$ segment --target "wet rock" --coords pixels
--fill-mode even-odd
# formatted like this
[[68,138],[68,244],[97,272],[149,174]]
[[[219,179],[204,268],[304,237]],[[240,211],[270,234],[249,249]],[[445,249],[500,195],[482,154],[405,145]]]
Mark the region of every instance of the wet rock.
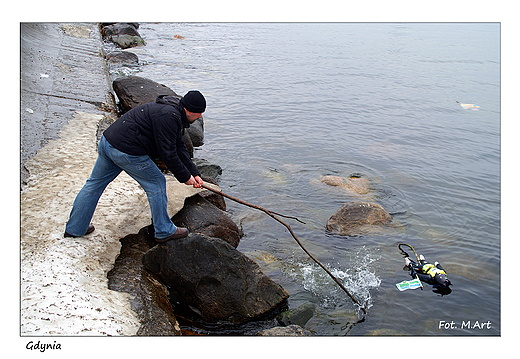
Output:
[[155,102],[158,95],[167,95],[181,97],[168,87],[146,78],[135,76],[129,76],[117,79],[113,81],[113,88],[119,100],[123,112],[125,112],[144,103]]
[[139,36],[123,35],[115,35],[110,37],[111,41],[121,48],[121,49],[125,49],[134,47],[139,46],[143,46],[145,45],[145,41]]
[[[204,181],[217,185],[217,181],[218,177],[222,174],[222,169],[219,165],[213,164],[203,159],[193,158],[195,159],[191,159],[201,173],[201,177]],[[221,210],[226,211],[226,205],[222,196],[216,194],[207,190],[203,190],[205,191],[200,192],[203,197],[207,199]],[[164,162],[157,158],[151,158],[163,173],[167,173],[171,175],[167,167]]]
[[137,23],[104,23],[101,31],[103,38],[107,39],[113,36],[117,35],[121,35],[140,36],[137,30],[140,24]]
[[[226,211],[226,203],[224,197],[209,190],[204,190],[200,191],[199,194],[200,196],[205,199],[212,204],[222,211]],[[216,181],[213,178],[205,176],[203,173],[201,177],[206,184],[213,184],[218,186]],[[242,236],[243,235],[241,230],[239,229],[240,236]]]
[[146,235],[146,229],[142,229],[138,234],[128,236],[120,240],[122,245],[121,252],[117,258],[113,268],[107,275],[109,289],[130,294],[131,309],[137,314],[141,325],[137,333],[138,336],[156,336],[181,335],[180,327],[176,319],[168,297],[168,291],[165,285],[161,283],[157,276],[146,269],[142,262],[142,256],[152,247],[157,244]]
[[137,55],[133,53],[124,51],[116,51],[109,53],[106,57],[106,59],[109,65],[119,64],[126,65],[138,65],[139,60]]
[[132,26],[136,29],[139,29],[140,25],[140,23],[134,22],[121,23],[113,22],[101,22],[100,25],[102,29],[107,26],[118,24],[127,24]]
[[255,335],[260,336],[312,336],[312,333],[304,329],[297,325],[291,325],[284,327],[276,327],[260,331]]
[[111,41],[121,48],[125,49],[137,46],[141,46],[145,45],[145,42],[137,31],[137,26],[133,23],[117,23],[109,25],[103,27],[101,32],[104,39]]
[[195,147],[201,147],[204,143],[204,123],[202,117],[190,124],[190,127],[186,129],[183,135],[183,139],[186,145],[191,157],[193,158],[193,152]]
[[327,230],[333,233],[347,236],[354,235],[359,228],[363,226],[382,226],[390,224],[392,222],[392,218],[388,212],[379,204],[360,201],[353,201],[345,204],[334,214],[328,219],[326,226]]
[[193,146],[195,147],[199,147],[203,145],[204,143],[204,122],[202,117],[193,122],[187,130],[189,134],[192,141]]
[[196,166],[203,176],[211,178],[216,180],[222,173],[222,169],[220,166],[211,163],[206,160],[202,159],[194,159],[193,161]]
[[[226,211],[226,203],[223,197],[208,190],[204,190],[199,193],[200,196],[205,199],[212,204],[222,211]],[[204,182],[208,183],[209,181],[203,177]],[[240,229],[239,230],[240,236],[242,236],[242,233]]]
[[239,245],[241,233],[238,227],[227,213],[218,208],[200,195],[197,194],[185,199],[184,206],[172,219],[176,226],[185,227],[191,232],[199,233],[211,237],[218,238],[226,242],[235,248]]
[[222,240],[199,234],[190,233],[187,237],[177,240],[171,240],[160,244],[151,249],[144,255],[143,260],[144,266],[157,275],[163,282],[177,291],[186,303],[207,323],[225,322],[240,323],[267,316],[285,306],[289,295],[287,291],[264,274],[256,263]]
[[276,318],[279,324],[284,326],[297,325],[303,328],[307,322],[313,317],[316,310],[316,305],[312,303],[305,303],[293,309],[280,313]]

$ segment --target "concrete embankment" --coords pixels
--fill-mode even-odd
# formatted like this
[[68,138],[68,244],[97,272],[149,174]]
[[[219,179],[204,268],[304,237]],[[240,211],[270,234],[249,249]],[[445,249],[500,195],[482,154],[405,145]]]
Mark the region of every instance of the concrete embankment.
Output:
[[103,56],[101,38],[96,24],[23,23],[22,23],[20,28],[21,60],[21,154],[20,163],[22,184],[29,174],[23,165],[27,160],[35,155],[37,150],[47,144],[49,140],[56,139],[62,126],[66,124],[77,111],[103,115],[107,113],[100,107],[113,105],[109,80]]
[[[22,190],[20,195],[21,285],[21,335],[135,335],[140,325],[126,294],[107,289],[107,273],[112,267],[121,247],[119,239],[150,224],[150,213],[146,195],[140,186],[124,173],[108,186],[101,198],[92,222],[96,227],[96,232],[81,238],[63,238],[64,228],[74,199],[88,177],[97,157],[96,150],[98,123],[108,115],[111,107],[110,84],[102,52],[102,43],[97,24],[21,24],[21,154]],[[168,175],[169,213],[173,215],[182,208],[185,198],[198,191],[179,183]]]

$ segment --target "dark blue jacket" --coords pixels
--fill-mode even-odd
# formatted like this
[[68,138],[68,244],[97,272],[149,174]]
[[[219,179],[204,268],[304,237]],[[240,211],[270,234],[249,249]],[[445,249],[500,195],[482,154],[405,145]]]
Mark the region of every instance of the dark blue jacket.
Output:
[[184,108],[179,104],[180,99],[172,96],[160,95],[154,102],[141,105],[130,110],[123,115],[104,131],[104,135],[107,141],[118,150],[131,155],[147,155],[153,158],[160,158],[179,182],[184,183],[192,176],[201,175],[193,163],[183,140],[183,129],[190,126],[185,114]]

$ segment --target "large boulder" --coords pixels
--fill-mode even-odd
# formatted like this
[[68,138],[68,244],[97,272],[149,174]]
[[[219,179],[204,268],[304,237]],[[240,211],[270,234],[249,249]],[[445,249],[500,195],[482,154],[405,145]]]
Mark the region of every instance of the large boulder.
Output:
[[278,311],[286,306],[289,295],[287,291],[264,274],[256,263],[222,240],[199,234],[190,233],[187,237],[177,240],[171,240],[160,244],[151,249],[144,255],[143,260],[145,267],[155,274],[166,284],[174,288],[186,303],[207,323],[225,322],[240,323],[264,317],[271,314],[276,315]]
[[198,194],[185,199],[184,206],[172,219],[176,226],[187,228],[191,232],[195,232],[203,234],[207,236],[221,239],[236,248],[240,242],[241,232],[235,223],[227,213],[218,208],[200,195]]
[[392,216],[379,204],[360,201],[353,201],[345,204],[334,214],[328,219],[326,226],[327,230],[335,234],[351,236],[364,232],[369,231],[373,228],[366,228],[369,227],[379,227],[387,225],[392,222]]
[[168,95],[177,97],[181,97],[168,87],[149,79],[137,76],[130,76],[119,78],[113,81],[113,88],[119,100],[123,112],[125,112],[144,103],[155,102],[158,95]]
[[127,236],[120,240],[122,246],[121,251],[114,264],[114,268],[107,273],[108,289],[127,293],[132,297],[130,301],[132,310],[137,314],[141,325],[137,333],[138,336],[158,336],[181,335],[181,330],[169,301],[169,292],[165,285],[158,279],[156,275],[146,269],[142,262],[142,256],[155,245],[155,241],[147,236],[146,229],[142,229],[139,233]]

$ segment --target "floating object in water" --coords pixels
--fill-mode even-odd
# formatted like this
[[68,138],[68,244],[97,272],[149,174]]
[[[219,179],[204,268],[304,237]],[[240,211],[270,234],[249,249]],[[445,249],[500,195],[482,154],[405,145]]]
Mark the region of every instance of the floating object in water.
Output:
[[[399,242],[398,247],[402,253],[406,255],[405,260],[405,267],[410,271],[410,275],[419,281],[420,286],[422,287],[421,281],[423,281],[434,286],[434,292],[444,294],[450,294],[452,290],[448,287],[453,284],[447,277],[446,271],[443,268],[437,261],[433,264],[426,261],[423,255],[418,256],[414,248],[408,244]],[[401,247],[402,245],[409,247],[414,253],[417,259],[417,263],[413,262],[405,251]],[[411,288],[402,287],[405,289],[400,289],[400,284],[406,285],[406,283],[402,282],[397,284],[396,285],[400,291]]]
[[[478,106],[474,104],[460,103],[461,107],[464,109],[469,109],[476,110],[480,109],[480,106]],[[458,101],[457,102],[458,104]]]
[[399,283],[396,284],[397,288],[401,291],[403,291],[409,289],[414,289],[422,287],[420,280],[418,278],[408,281],[403,281]]

